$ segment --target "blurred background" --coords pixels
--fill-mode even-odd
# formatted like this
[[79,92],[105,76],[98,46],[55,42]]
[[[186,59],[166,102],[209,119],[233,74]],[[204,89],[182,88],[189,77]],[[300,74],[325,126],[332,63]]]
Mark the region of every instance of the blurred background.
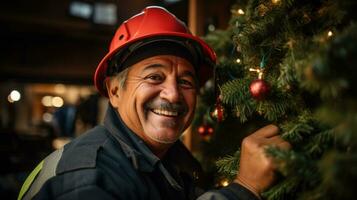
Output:
[[[234,1],[228,0],[130,0],[30,0],[18,0],[16,1],[2,1],[0,8],[0,132],[0,153],[2,160],[0,167],[0,199],[16,199],[19,190],[24,180],[35,165],[53,150],[61,147],[66,143],[86,130],[101,122],[107,106],[107,100],[99,96],[93,86],[92,78],[96,67],[102,57],[106,54],[108,45],[118,25],[126,19],[139,12],[145,7],[151,5],[163,6],[187,23],[194,34],[201,36],[216,29],[223,29],[227,27],[230,16],[229,8]],[[184,140],[186,145],[191,149],[196,136],[187,133]]]

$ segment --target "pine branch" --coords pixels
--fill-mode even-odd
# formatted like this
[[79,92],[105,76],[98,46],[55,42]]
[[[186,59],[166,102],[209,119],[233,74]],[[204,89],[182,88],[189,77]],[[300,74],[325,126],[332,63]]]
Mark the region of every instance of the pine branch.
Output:
[[[320,155],[333,145],[333,143],[335,139],[335,133],[333,129],[328,129],[316,134],[310,138],[308,142],[304,147],[304,149],[308,155]],[[315,157],[317,156],[313,156],[311,157]]]
[[246,121],[253,113],[254,109],[254,104],[255,104],[252,100],[251,102],[251,97],[249,93],[248,84],[246,80],[239,79],[235,79],[237,80],[230,81],[221,86],[222,98],[222,102],[231,106],[235,108],[235,113],[234,113],[241,121],[242,122]]
[[302,115],[300,115],[294,119],[292,119],[283,124],[279,125],[281,126],[283,132],[282,137],[286,140],[294,144],[301,142],[304,138],[307,135],[311,134],[314,129],[313,124],[312,126],[313,121],[311,113],[309,111],[305,110],[305,111],[300,114]]
[[[282,137],[292,143],[293,149],[288,151],[268,147],[267,152],[276,161],[281,176],[276,185],[263,194],[269,199],[351,199],[355,197],[353,185],[357,180],[357,110],[356,102],[357,90],[355,86],[357,82],[356,76],[357,52],[357,25],[354,24],[357,19],[355,13],[357,2],[350,0],[341,1],[329,0],[282,0],[277,2],[261,0],[248,0],[244,15],[233,14],[228,32],[218,32],[214,38],[216,46],[222,46],[224,54],[219,68],[221,76],[220,83],[223,103],[232,109],[233,115],[238,117],[241,122],[247,122],[258,113],[268,121],[279,123],[283,133]],[[249,73],[249,68],[259,68],[261,61],[264,65],[264,80],[270,84],[271,88],[270,94],[264,99],[257,101],[250,95],[249,86],[252,81],[257,78],[255,74]],[[220,172],[232,177],[236,176],[239,155],[224,157],[216,163]],[[225,42],[229,33],[232,40],[230,47],[227,43],[217,40],[225,35]],[[232,64],[237,57],[242,60],[241,64]]]
[[290,95],[275,94],[272,98],[267,98],[266,100],[258,102],[258,107],[257,109],[259,113],[263,113],[264,114],[264,118],[268,120],[269,121],[276,121],[280,118],[284,117],[287,113],[287,111],[291,110],[296,105],[294,105],[296,100],[292,100]]
[[281,200],[292,199],[292,197],[296,196],[295,192],[301,181],[302,180],[298,177],[292,177],[285,179],[286,180],[280,182],[276,185],[271,188],[267,191],[262,194],[263,197],[269,200]]
[[239,167],[240,150],[238,150],[233,156],[231,155],[224,157],[220,159],[216,162],[216,165],[218,169],[218,172],[225,175],[227,177],[232,180],[237,174]]

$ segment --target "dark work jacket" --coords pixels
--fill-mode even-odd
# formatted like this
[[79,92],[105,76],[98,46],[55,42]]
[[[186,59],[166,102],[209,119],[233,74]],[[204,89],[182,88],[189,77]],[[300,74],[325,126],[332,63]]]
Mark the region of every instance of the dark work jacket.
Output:
[[231,184],[223,189],[210,191],[205,193],[199,191],[195,186],[195,180],[201,169],[199,164],[181,142],[177,141],[168,151],[164,158],[160,159],[152,153],[143,141],[139,137],[126,127],[113,107],[109,105],[103,125],[97,126],[53,153],[43,160],[26,181],[20,193],[19,199],[56,199],[60,200],[79,199],[112,199],[135,200],[148,199],[152,200],[199,199],[235,199],[250,200],[257,199],[253,194],[238,184]]

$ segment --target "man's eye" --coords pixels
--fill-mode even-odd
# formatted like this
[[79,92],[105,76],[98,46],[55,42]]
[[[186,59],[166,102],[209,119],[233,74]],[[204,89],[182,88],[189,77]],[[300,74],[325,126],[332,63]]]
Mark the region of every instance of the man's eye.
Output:
[[192,88],[194,87],[194,83],[191,81],[184,79],[180,79],[179,82],[179,84],[183,86],[183,87]]
[[155,82],[159,82],[163,80],[163,77],[159,75],[155,74],[154,75],[150,75],[145,78],[147,80],[154,81]]

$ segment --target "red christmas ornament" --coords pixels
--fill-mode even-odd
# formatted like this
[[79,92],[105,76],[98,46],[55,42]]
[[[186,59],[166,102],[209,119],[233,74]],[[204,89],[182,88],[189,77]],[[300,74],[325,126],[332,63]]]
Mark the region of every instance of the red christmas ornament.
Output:
[[221,105],[223,104],[217,103],[214,108],[210,113],[211,118],[214,120],[218,122],[222,122],[226,117],[226,114],[223,106]]
[[269,94],[270,90],[270,86],[267,82],[262,79],[257,79],[253,81],[252,81],[249,87],[249,90],[252,97],[257,100],[261,100],[263,99]]
[[214,133],[214,131],[213,127],[209,126],[211,125],[205,124],[207,125],[203,125],[199,126],[197,130],[199,134],[203,137],[210,136]]

